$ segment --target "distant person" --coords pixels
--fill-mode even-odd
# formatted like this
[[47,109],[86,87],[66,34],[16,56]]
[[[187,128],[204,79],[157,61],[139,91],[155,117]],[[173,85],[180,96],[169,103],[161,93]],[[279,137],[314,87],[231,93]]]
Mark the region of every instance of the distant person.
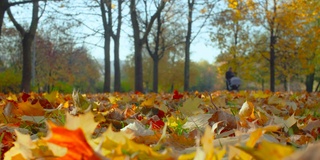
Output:
[[231,81],[230,81],[233,76],[234,78],[234,72],[232,71],[232,67],[229,67],[228,71],[225,73],[226,82],[227,90],[231,90],[230,85]]

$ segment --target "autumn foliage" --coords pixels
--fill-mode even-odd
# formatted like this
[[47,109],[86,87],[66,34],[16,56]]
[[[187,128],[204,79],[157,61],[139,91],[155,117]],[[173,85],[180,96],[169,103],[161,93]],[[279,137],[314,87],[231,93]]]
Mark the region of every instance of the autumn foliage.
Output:
[[2,159],[86,159],[90,160],[111,159],[226,159],[307,159],[319,156],[314,150],[319,145],[317,141],[320,127],[319,101],[320,95],[316,93],[295,93],[252,91],[231,92],[221,91],[209,93],[205,92],[201,93],[197,92],[181,93],[176,91],[171,94],[114,93],[94,94],[87,95],[74,92],[72,95],[62,95],[57,92],[40,94],[33,93],[7,94],[1,94],[0,134]]

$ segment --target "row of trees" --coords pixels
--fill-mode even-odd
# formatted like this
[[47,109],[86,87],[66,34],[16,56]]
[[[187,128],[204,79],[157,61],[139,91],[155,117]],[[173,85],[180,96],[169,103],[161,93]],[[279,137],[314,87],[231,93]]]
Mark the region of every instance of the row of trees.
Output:
[[[35,38],[34,45],[32,47],[33,58],[32,67],[32,81],[31,90],[39,92],[50,92],[54,90],[67,93],[71,93],[73,89],[77,89],[87,93],[103,92],[103,63],[99,60],[95,60],[84,46],[77,46],[72,37],[64,37],[56,40],[48,31],[40,29]],[[3,31],[0,47],[4,49],[0,51],[1,59],[0,72],[0,88],[1,92],[19,92],[20,88],[22,63],[20,40],[18,32],[13,28],[6,28]],[[174,54],[165,54],[159,64],[159,75],[166,75],[159,77],[159,91],[167,92],[171,92],[175,89],[183,90],[183,67],[184,63],[182,50]],[[192,90],[197,90],[201,91],[219,89],[217,85],[215,86],[219,81],[216,77],[215,67],[204,60],[203,62],[191,63],[192,69],[190,73],[191,77]],[[127,61],[123,61],[121,66],[122,78],[121,91],[131,91],[135,88],[131,78],[134,77],[134,61],[132,55]],[[153,87],[152,81],[153,79],[153,60],[145,51],[143,57],[143,62],[145,69],[143,74],[145,82],[143,87],[147,92],[152,91]],[[115,78],[111,76],[112,80]]]
[[[104,83],[103,92],[111,92],[111,75],[110,60],[112,41],[114,48],[114,91],[121,91],[121,77],[126,77],[121,75],[120,62],[121,47],[120,40],[122,33],[128,34],[133,45],[133,65],[127,65],[127,74],[134,78],[134,90],[142,92],[152,84],[151,91],[157,92],[163,86],[161,70],[176,61],[175,56],[183,52],[183,68],[183,91],[189,91],[195,83],[190,88],[190,82],[195,79],[190,77],[192,71],[190,57],[190,47],[199,34],[211,29],[212,44],[220,47],[221,53],[217,59],[218,69],[221,77],[230,65],[237,69],[237,74],[246,82],[259,82],[264,90],[265,82],[269,82],[270,90],[275,91],[276,80],[280,79],[285,85],[287,90],[291,81],[298,79],[306,80],[307,91],[312,91],[317,69],[317,64],[319,52],[319,1],[291,0],[287,1],[271,0],[178,0],[174,1],[162,0],[152,1],[140,0],[92,0],[84,2],[64,1],[19,0],[13,1],[6,0],[1,2],[0,16],[1,27],[5,13],[21,36],[22,66],[22,77],[21,90],[30,92],[32,69],[32,47],[40,19],[43,18],[43,28],[59,29],[64,28],[61,32],[57,32],[60,37],[72,34],[76,43],[82,41],[89,36],[101,36],[104,42],[104,60],[103,79]],[[17,20],[18,14],[21,10],[29,11],[30,17],[30,23]],[[153,67],[152,74],[152,83],[145,70]],[[87,30],[86,34],[77,32],[78,27]],[[10,10],[16,7],[20,7],[14,13]],[[172,80],[171,86],[176,87]],[[129,71],[133,66],[134,72]],[[146,67],[151,62],[152,66]],[[48,22],[55,24],[50,26]],[[66,50],[62,52],[70,52]]]
[[[35,40],[32,46],[32,54],[31,73],[29,73],[31,78],[31,90],[39,92],[49,92],[56,90],[63,92],[71,92],[75,89],[80,89],[86,92],[93,92],[102,91],[101,76],[101,66],[90,55],[87,49],[83,46],[77,46],[74,42],[72,38],[67,38],[56,40],[44,31],[40,31],[35,35]],[[23,68],[21,52],[22,51],[20,37],[14,28],[7,28],[3,30],[2,37],[0,45],[2,49],[0,52],[1,56],[1,67],[0,65],[1,73],[0,72],[1,79],[0,90],[3,92],[20,92],[20,83],[22,79],[21,72]]]

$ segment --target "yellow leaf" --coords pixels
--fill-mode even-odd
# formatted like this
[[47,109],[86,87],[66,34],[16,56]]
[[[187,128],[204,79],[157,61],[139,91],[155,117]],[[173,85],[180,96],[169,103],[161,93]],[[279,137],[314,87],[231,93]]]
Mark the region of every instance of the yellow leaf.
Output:
[[256,159],[263,160],[271,160],[269,159],[276,160],[281,160],[290,155],[294,152],[294,148],[290,146],[281,145],[281,144],[264,141],[263,141],[256,147],[258,148],[252,148],[236,147],[246,152],[251,155]]
[[89,101],[87,99],[85,94],[83,94],[83,95],[77,92],[73,92],[72,95],[74,101],[74,105],[82,111],[87,110],[90,105]]
[[201,99],[196,97],[196,98],[191,99],[193,98],[191,98],[187,99],[183,104],[183,106],[179,109],[184,115],[189,116],[190,116],[202,110],[198,110],[200,109],[198,108],[202,101]]
[[253,119],[255,118],[254,113],[254,106],[252,102],[250,102],[246,101],[242,106],[239,112],[239,117],[242,119],[249,118],[253,118]]
[[17,131],[15,131],[17,138],[18,139],[14,142],[14,147],[13,147],[8,151],[6,152],[4,156],[5,156],[5,160],[11,160],[12,158],[13,157],[18,155],[21,154],[24,159],[33,159],[35,158],[32,153],[31,149],[37,148],[36,147],[36,146],[32,141],[30,135],[23,134]]
[[214,135],[211,130],[212,130],[210,126],[207,126],[205,130],[205,132],[203,136],[201,137],[202,149],[203,150],[205,154],[206,160],[212,160],[214,159],[218,160],[222,159],[226,152],[225,148],[219,149],[215,149],[213,143],[214,139]]
[[193,160],[196,154],[196,152],[190,152],[192,153],[182,154],[178,157],[178,160]]
[[250,136],[249,140],[246,142],[246,146],[252,148],[253,148],[259,138],[262,136],[263,132],[262,128],[258,128],[258,129],[251,133]]
[[156,95],[152,95],[151,97],[146,100],[142,102],[141,106],[146,107],[153,107],[155,101]]
[[69,129],[70,130],[75,130],[79,128],[83,130],[85,137],[86,135],[87,140],[91,139],[91,136],[95,129],[98,124],[99,123],[94,121],[94,116],[92,112],[89,112],[82,115],[76,116],[74,116],[70,114],[67,112],[66,115],[66,119],[65,128]]
[[130,139],[128,139],[132,136],[122,132],[113,132],[110,126],[107,131],[101,136],[105,138],[105,139],[102,143],[101,148],[102,146],[102,151],[104,156],[111,157],[109,158],[114,159],[128,155],[132,156],[132,158],[145,159],[166,159],[170,158],[170,154],[171,154],[169,150],[165,150],[168,152],[159,153],[155,151],[150,147],[144,144],[139,144]]
[[260,125],[264,125],[267,121],[268,122],[269,119],[264,112],[260,111],[257,111],[257,114],[259,118],[258,121]]
[[253,96],[255,99],[260,98],[267,98],[271,95],[269,93],[261,91],[256,91],[258,92],[254,92],[253,95]]
[[59,93],[56,91],[54,91],[49,94],[45,93],[47,94],[44,94],[44,98],[46,99],[51,103],[55,102],[58,97]]
[[116,104],[117,102],[117,101],[121,100],[118,98],[113,96],[109,96],[108,98],[111,104]]
[[246,142],[246,146],[250,148],[253,148],[256,143],[262,135],[266,132],[272,132],[276,131],[281,127],[276,125],[270,125],[272,126],[268,126],[261,128],[259,128],[254,131],[251,134],[250,132],[250,137],[248,141]]
[[229,145],[228,148],[229,150],[228,155],[228,159],[232,160],[235,159],[249,160],[252,159],[252,156],[238,148],[234,147],[236,146]]
[[5,99],[17,102],[18,100],[16,95],[11,93],[10,93],[8,97]]

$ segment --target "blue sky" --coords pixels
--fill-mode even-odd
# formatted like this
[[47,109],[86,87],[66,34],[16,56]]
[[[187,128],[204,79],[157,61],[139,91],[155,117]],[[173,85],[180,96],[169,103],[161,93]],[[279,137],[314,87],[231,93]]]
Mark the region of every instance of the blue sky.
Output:
[[[220,53],[219,49],[212,46],[213,44],[208,38],[199,36],[196,39],[192,44],[191,47],[191,52],[192,52],[191,57],[190,57],[192,61],[200,62],[198,61],[204,60],[208,61],[210,63],[214,63],[216,56]],[[121,37],[120,47],[121,45],[120,54],[120,58],[121,60],[125,60],[128,55],[132,53],[133,44],[130,43],[127,38],[127,37]],[[102,48],[96,46],[89,47],[89,48],[93,57],[97,59],[103,59],[104,57],[104,52]],[[97,38],[89,38],[91,39],[87,39],[92,43],[96,43],[102,46],[104,41]],[[113,54],[111,54],[111,60],[115,60]],[[112,53],[113,53],[113,48],[111,48]]]

